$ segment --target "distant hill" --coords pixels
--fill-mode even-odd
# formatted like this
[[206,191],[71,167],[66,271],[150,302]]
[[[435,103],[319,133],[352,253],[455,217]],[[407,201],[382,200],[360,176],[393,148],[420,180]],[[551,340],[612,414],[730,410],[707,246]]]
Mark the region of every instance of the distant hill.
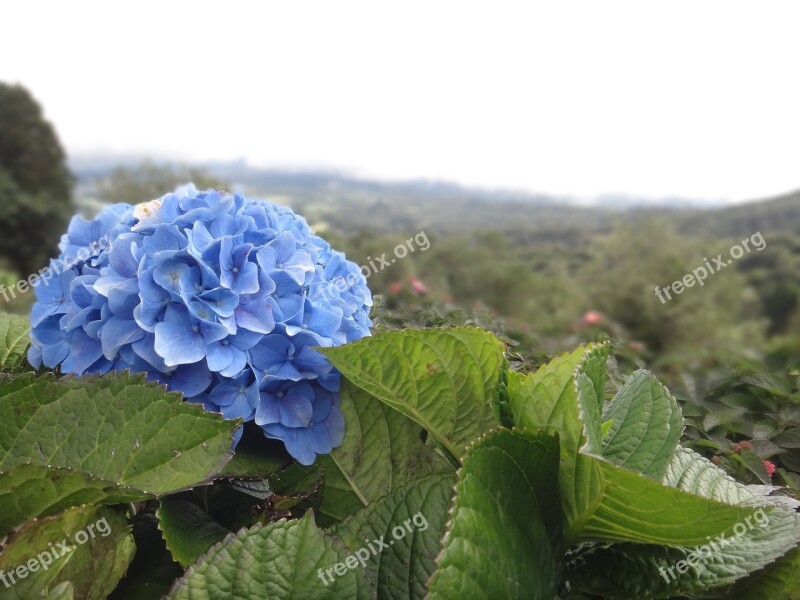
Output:
[[[688,207],[696,203],[682,198],[667,198],[646,204],[634,197],[608,195],[580,203],[574,198],[531,193],[517,190],[471,188],[448,182],[420,180],[390,182],[362,179],[338,171],[253,168],[242,161],[200,163],[212,175],[251,195],[262,195],[300,211],[312,223],[324,223],[347,235],[364,229],[377,233],[428,231],[450,233],[490,229],[508,232],[528,243],[574,243],[611,230],[615,223],[658,216],[674,221],[679,230],[687,234],[706,234],[718,236],[747,236],[758,230],[800,235],[800,192],[764,201],[758,201],[732,206]],[[78,157],[70,162],[78,183],[78,196],[92,197],[93,182],[105,176],[116,166],[136,167],[141,161],[141,156],[120,157]]]
[[756,231],[800,235],[800,190],[790,194],[766,200],[738,205],[721,209],[681,213],[678,218],[680,230],[689,234],[702,233],[719,236],[747,236]]

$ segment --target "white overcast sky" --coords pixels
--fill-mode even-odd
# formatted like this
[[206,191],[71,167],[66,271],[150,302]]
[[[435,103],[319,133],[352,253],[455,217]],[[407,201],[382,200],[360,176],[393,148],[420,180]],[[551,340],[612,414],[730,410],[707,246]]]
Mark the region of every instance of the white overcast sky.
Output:
[[0,80],[25,84],[41,102],[70,153],[141,153],[188,160],[244,158],[256,165],[342,168],[361,175],[391,178],[424,177],[585,197],[605,193],[740,200],[777,194],[800,187],[800,52],[797,45],[800,2],[675,1],[447,2],[320,1],[314,2],[97,1],[0,1]]

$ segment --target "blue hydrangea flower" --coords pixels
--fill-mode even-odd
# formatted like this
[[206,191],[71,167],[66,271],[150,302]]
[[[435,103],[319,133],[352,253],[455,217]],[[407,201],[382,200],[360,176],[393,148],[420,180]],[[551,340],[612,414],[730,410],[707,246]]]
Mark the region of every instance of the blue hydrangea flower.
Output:
[[76,375],[127,370],[140,372],[229,419],[255,420],[269,438],[282,440],[290,454],[305,465],[343,443],[344,423],[338,404],[339,374],[314,347],[342,344],[369,335],[371,295],[361,270],[311,230],[304,219],[289,209],[215,190],[200,192],[191,185],[139,206],[119,204],[107,208],[91,221],[75,216],[60,243],[61,255],[35,286],[37,299],[31,313],[32,341],[28,359],[36,367],[43,365]]

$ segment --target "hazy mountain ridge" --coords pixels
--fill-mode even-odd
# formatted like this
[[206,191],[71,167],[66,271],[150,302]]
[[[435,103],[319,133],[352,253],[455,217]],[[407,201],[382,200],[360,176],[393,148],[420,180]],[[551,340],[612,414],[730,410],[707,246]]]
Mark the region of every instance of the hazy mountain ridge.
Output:
[[[688,234],[747,235],[761,229],[784,233],[800,233],[800,191],[767,200],[727,206],[711,201],[697,201],[681,198],[646,199],[622,195],[605,195],[590,199],[538,194],[517,190],[468,187],[450,182],[425,180],[381,181],[361,178],[336,170],[269,169],[250,166],[244,161],[192,163],[250,195],[261,195],[292,206],[315,224],[324,223],[345,233],[366,229],[378,233],[427,229],[432,231],[451,232],[487,229],[515,232],[535,233],[550,240],[573,238],[580,233],[607,233],[618,222],[665,216],[674,222],[678,230]],[[93,184],[119,166],[135,167],[141,163],[141,157],[134,156],[75,157],[69,162],[76,177],[79,197],[92,196]]]

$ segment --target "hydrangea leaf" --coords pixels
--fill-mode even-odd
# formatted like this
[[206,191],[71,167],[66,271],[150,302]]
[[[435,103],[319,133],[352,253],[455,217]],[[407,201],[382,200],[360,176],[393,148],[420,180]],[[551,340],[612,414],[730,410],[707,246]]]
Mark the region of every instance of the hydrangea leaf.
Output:
[[713,537],[727,530],[754,513],[754,507],[729,505],[663,485],[647,477],[595,457],[586,456],[597,463],[605,483],[605,490],[599,503],[580,533],[580,538],[587,541],[628,541],[647,544],[684,545],[697,545],[705,543],[707,536]]
[[53,587],[44,597],[44,600],[73,600],[74,596],[74,587],[70,581],[65,581]]
[[[367,577],[374,586],[373,591],[381,599],[403,600],[422,599],[426,593],[426,584],[435,570],[435,559],[438,554],[452,495],[455,478],[452,474],[441,474],[426,477],[404,485],[389,495],[373,503],[332,530],[351,552],[364,559]],[[390,547],[382,547],[377,541],[385,542]]]
[[345,420],[346,436],[343,444],[329,455],[320,457],[313,467],[292,466],[289,473],[282,473],[273,480],[278,493],[299,493],[313,484],[321,467],[324,473],[324,485],[321,492],[321,501],[315,508],[320,525],[327,526],[337,523],[408,482],[432,473],[452,472],[452,468],[446,460],[422,442],[420,426],[406,416],[384,404],[348,381],[343,381],[340,396],[340,407]]
[[315,510],[317,523],[324,528],[332,527],[358,512],[367,505],[354,491],[354,483],[348,480],[342,472],[328,456],[322,456],[311,466],[306,466],[295,463],[269,479],[272,490],[280,497],[294,500],[294,504],[302,508],[311,508]]
[[[599,367],[605,363],[608,350],[606,345],[590,345],[555,358],[524,379],[509,386],[510,402],[516,426],[533,430],[542,429],[550,433],[557,432],[559,436],[561,463],[558,475],[564,514],[567,540],[572,541],[591,515],[601,498],[605,484],[598,463],[580,452],[584,444],[599,444],[601,427],[599,407],[595,406],[602,398],[605,376],[604,370]],[[581,413],[592,416],[588,428],[584,428],[581,418]],[[579,401],[578,392],[579,388],[583,399]]]
[[161,600],[170,590],[175,580],[184,573],[184,569],[174,560],[163,539],[156,516],[150,512],[139,512],[131,520],[133,534],[136,546],[136,554],[124,577],[108,600]]
[[[26,600],[36,597],[66,580],[72,583],[75,597],[90,600],[104,600],[124,574],[135,552],[135,545],[124,516],[110,508],[84,505],[70,508],[58,515],[29,521],[10,533],[0,555],[0,570],[10,579],[14,573],[15,581],[7,588],[3,585],[3,597],[12,600]],[[38,565],[23,578],[19,577],[18,566]],[[49,559],[47,570],[40,566]],[[67,546],[73,549],[62,555]]]
[[157,515],[159,522],[159,526],[166,544],[172,555],[184,568],[193,563],[213,545],[223,540],[231,532],[215,521],[196,504],[176,498],[167,497],[161,500]]
[[309,512],[300,520],[282,521],[265,526],[259,524],[229,537],[213,547],[192,566],[174,585],[168,597],[175,600],[213,600],[217,598],[236,600],[253,600],[259,598],[302,600],[339,600],[345,598],[356,600],[368,600],[370,596],[367,582],[357,560],[355,568],[347,568],[342,576],[334,574],[333,582],[328,579],[324,572],[343,562],[349,554],[341,545],[316,527],[312,514]]
[[[695,594],[721,588],[747,577],[750,573],[773,563],[795,547],[800,540],[800,516],[784,509],[764,510],[760,513],[756,512],[716,535],[688,547],[679,547],[626,543],[595,548],[585,553],[569,567],[569,579],[580,588],[603,597],[620,598],[669,598]],[[785,594],[797,567],[790,556],[786,563],[778,562],[763,575],[775,569],[775,577],[768,577],[762,582],[763,590],[783,587]],[[797,596],[765,594],[745,597],[738,591],[732,595],[720,589],[721,598],[792,598]],[[748,583],[755,586],[755,579]]]
[[0,368],[5,369],[13,369],[19,365],[22,361],[30,342],[30,324],[27,318],[0,312]]
[[599,454],[601,449],[602,431],[602,415],[605,398],[606,366],[609,349],[608,344],[601,344],[587,349],[580,364],[577,368],[574,377],[580,417],[580,421],[583,425],[585,439],[582,449],[588,453]]
[[728,593],[728,597],[740,600],[762,600],[766,598],[773,600],[796,600],[800,594],[800,548],[796,548],[764,570],[757,572],[737,583]]
[[457,327],[425,330],[400,330],[386,332],[339,347],[320,349],[348,380],[419,424],[455,457],[462,457],[468,443],[491,428],[495,423],[492,401],[504,361],[502,344],[490,333],[476,328]]
[[502,429],[489,433],[469,449],[458,475],[455,500],[443,542],[443,549],[437,560],[438,567],[429,584],[430,600],[457,598],[472,599],[499,598],[554,598],[559,586],[562,533],[561,508],[557,484],[559,458],[558,437],[541,432],[534,434],[526,431]]
[[[328,464],[326,486],[337,485],[344,491],[351,491],[364,506],[388,494],[398,487],[417,478],[431,473],[452,471],[450,465],[440,456],[422,442],[420,427],[406,416],[382,403],[354,385],[344,382],[341,391],[341,409],[345,419],[347,434],[343,445],[333,451],[326,460]],[[344,513],[335,510],[335,505],[323,502],[323,509],[330,514],[341,517]]]
[[88,473],[68,468],[60,468],[31,464],[25,464],[0,473],[0,533],[20,524],[32,517],[53,515],[66,508],[82,504],[112,504],[132,502],[154,498],[153,495],[109,481],[98,478]]
[[692,450],[684,447],[678,447],[668,467],[663,480],[664,484],[684,491],[730,504],[741,504],[758,502],[765,499],[751,491],[744,485],[736,481],[722,469]]
[[184,402],[180,395],[166,392],[163,387],[147,383],[142,375],[117,374],[113,376],[57,380],[51,375],[39,377],[28,375],[0,381],[0,470],[7,470],[26,463],[69,468],[109,481],[150,493],[161,494],[187,488],[205,482],[222,469],[232,455],[229,449],[238,421],[226,421],[219,414],[206,412],[199,406]]
[[658,480],[663,478],[677,447],[683,431],[683,419],[676,400],[662,384],[649,372],[641,370],[631,375],[616,395],[608,404],[603,414],[603,421],[613,420],[611,428],[602,441],[602,455],[612,462]]

